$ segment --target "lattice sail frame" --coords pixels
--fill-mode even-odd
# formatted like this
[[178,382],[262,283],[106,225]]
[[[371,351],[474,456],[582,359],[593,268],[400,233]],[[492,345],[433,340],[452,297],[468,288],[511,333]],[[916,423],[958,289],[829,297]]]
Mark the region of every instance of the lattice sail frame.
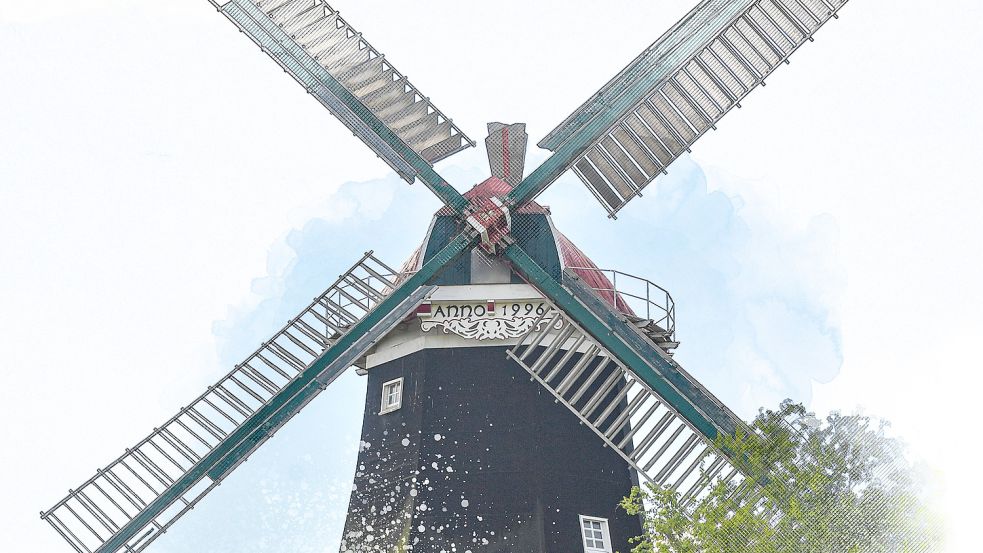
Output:
[[404,179],[411,183],[421,170],[420,162],[432,164],[475,144],[404,76],[335,10],[322,0],[209,0],[280,65]]
[[[41,516],[77,551],[84,553],[108,550],[141,551],[198,502],[279,428],[342,372],[324,375],[290,413],[275,420],[259,412],[271,402],[306,373],[328,348],[374,310],[395,288],[398,273],[367,251],[348,271],[265,343],[189,405],[66,496]],[[236,438],[235,434],[262,415],[266,433],[252,444]],[[215,454],[241,448],[244,442],[248,450],[244,454],[223,456],[218,462],[203,463]],[[421,288],[404,310],[409,313],[429,289]],[[125,527],[133,535],[115,544]],[[402,320],[400,316],[388,318],[391,325]]]
[[[628,98],[630,103],[617,122],[584,146],[584,152],[570,164],[574,172],[612,216],[636,196],[674,161],[722,118],[784,62],[824,24],[834,17],[847,0],[705,0],[541,141],[539,146],[555,152],[569,142],[578,140],[585,128],[611,105]],[[640,87],[643,92],[633,101]]]
[[744,480],[739,470],[697,429],[670,404],[614,355],[596,341],[568,315],[552,305],[506,354],[550,392],[558,402],[563,404],[648,482],[679,492],[681,504],[687,505],[699,498],[707,489],[721,481]]

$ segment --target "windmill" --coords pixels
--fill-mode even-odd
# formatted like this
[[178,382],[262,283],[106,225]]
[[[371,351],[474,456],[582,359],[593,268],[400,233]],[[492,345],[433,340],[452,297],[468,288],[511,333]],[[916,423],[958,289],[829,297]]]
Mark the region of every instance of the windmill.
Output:
[[342,551],[611,551],[640,530],[638,521],[613,513],[613,503],[636,478],[677,490],[683,503],[692,503],[714,483],[765,477],[747,474],[738,455],[716,448],[713,440],[745,428],[741,420],[673,360],[675,313],[668,293],[644,279],[600,269],[552,226],[548,209],[533,200],[568,170],[575,172],[612,218],[804,43],[843,6],[846,0],[704,0],[538,143],[553,155],[524,176],[525,127],[491,123],[486,141],[493,176],[463,195],[436,173],[432,164],[475,144],[334,9],[320,0],[212,0],[212,4],[406,181],[422,181],[444,204],[421,247],[399,271],[368,252],[243,362],[153,432],[40,515],[78,552],[142,551],[341,374],[352,367],[367,375],[368,388],[359,459]]

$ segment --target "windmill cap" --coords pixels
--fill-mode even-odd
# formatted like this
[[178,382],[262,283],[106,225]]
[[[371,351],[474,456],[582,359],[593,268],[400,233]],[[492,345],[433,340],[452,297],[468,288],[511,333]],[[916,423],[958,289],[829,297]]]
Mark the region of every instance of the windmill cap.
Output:
[[[513,213],[512,238],[548,272],[557,280],[562,279],[563,270],[570,269],[588,286],[594,289],[609,303],[617,306],[618,310],[629,315],[635,314],[621,296],[615,297],[611,281],[584,252],[554,226],[549,208],[534,202],[528,202]],[[414,252],[402,267],[401,273],[405,275],[416,271],[434,254],[442,249],[460,230],[458,221],[452,209],[445,207],[437,211],[422,245]],[[497,177],[490,177],[463,194],[468,200],[483,198],[504,198],[512,190],[512,186]],[[439,276],[435,284],[442,285],[463,285],[472,284],[471,265],[465,261],[450,267]],[[513,272],[510,280],[514,283],[525,282]]]

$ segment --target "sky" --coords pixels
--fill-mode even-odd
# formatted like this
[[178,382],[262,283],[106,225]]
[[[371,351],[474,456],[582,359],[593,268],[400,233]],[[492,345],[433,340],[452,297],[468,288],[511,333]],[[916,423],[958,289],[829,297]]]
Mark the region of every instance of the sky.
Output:
[[[68,549],[37,515],[211,384],[369,248],[396,265],[421,241],[437,202],[422,185],[407,186],[204,1],[130,2],[52,0],[38,5],[0,0],[0,326],[2,439],[0,529],[9,543],[44,552]],[[852,2],[784,67],[648,190],[610,222],[580,183],[568,175],[542,196],[560,229],[600,264],[644,276],[668,288],[677,302],[681,364],[743,415],[790,396],[820,413],[836,409],[885,417],[938,484],[935,499],[948,520],[951,552],[966,551],[974,530],[971,509],[981,489],[965,476],[975,471],[971,429],[982,367],[974,355],[983,326],[982,192],[975,176],[983,115],[976,99],[983,83],[977,26],[983,7],[961,0],[931,7],[905,0],[888,3]],[[351,2],[333,4],[439,107],[480,144],[487,121],[526,122],[533,144],[692,6],[688,1],[587,3],[583,1],[464,3],[441,0],[409,3]],[[350,487],[360,421],[363,381],[352,373],[333,385],[151,549],[159,551],[334,551]],[[462,191],[488,174],[482,150],[478,147],[440,163],[436,169]],[[546,157],[532,147],[528,169]]]

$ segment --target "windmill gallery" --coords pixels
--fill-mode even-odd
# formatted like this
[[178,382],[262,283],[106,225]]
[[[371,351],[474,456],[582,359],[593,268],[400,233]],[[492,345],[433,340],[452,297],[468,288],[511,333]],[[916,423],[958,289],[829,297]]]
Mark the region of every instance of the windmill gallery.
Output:
[[419,248],[397,269],[368,252],[258,349],[166,422],[40,515],[74,550],[84,553],[144,550],[342,373],[353,367],[367,383],[359,456],[340,551],[424,551],[550,553],[627,551],[629,539],[642,531],[639,519],[615,508],[620,498],[641,480],[672,489],[686,505],[720,481],[754,481],[737,456],[714,446],[717,436],[734,434],[748,426],[671,358],[676,347],[674,306],[669,293],[647,279],[599,268],[552,224],[549,208],[533,200],[568,170],[574,172],[612,218],[800,47],[845,4],[845,0],[704,0],[537,144],[553,154],[527,175],[525,168],[527,136],[524,124],[489,123],[485,144],[492,175],[463,194],[436,173],[433,164],[475,144],[337,13],[321,0],[211,0],[214,6],[407,182],[421,181],[443,202]]

